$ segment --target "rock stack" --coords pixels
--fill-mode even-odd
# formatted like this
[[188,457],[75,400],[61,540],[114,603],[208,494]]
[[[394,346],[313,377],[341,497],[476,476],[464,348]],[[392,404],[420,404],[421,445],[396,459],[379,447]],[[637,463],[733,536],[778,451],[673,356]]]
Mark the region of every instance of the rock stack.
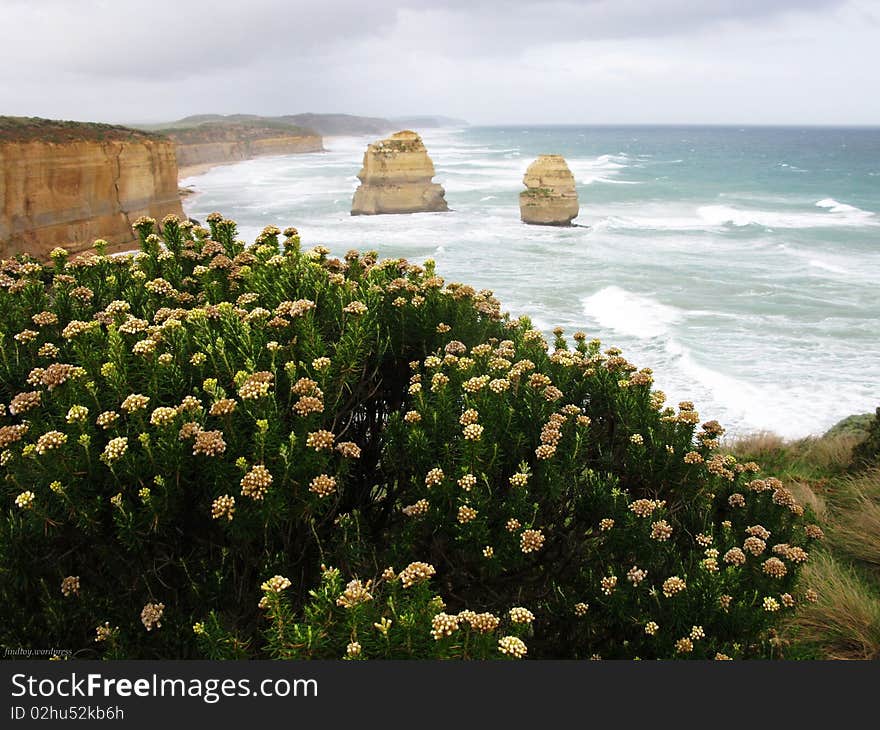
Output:
[[411,131],[400,131],[383,140],[370,144],[364,154],[363,167],[358,175],[361,183],[354,195],[351,215],[361,215],[448,211],[444,190],[441,185],[431,182],[435,172],[433,164],[419,135]]
[[559,155],[540,155],[528,168],[524,176],[523,181],[527,189],[520,194],[521,220],[527,224],[566,226],[578,215],[579,207],[574,178],[563,157]]

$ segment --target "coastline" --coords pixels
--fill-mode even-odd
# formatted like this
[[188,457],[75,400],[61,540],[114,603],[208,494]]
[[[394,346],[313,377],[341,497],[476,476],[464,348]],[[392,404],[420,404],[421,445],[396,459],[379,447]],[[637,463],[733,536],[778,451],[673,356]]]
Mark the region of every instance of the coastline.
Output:
[[[730,180],[721,177],[722,156],[688,155],[677,133],[657,132],[646,141],[622,143],[619,132],[551,132],[473,129],[463,134],[433,133],[426,143],[456,211],[453,215],[350,217],[350,208],[365,137],[348,136],[326,141],[327,155],[272,159],[186,181],[200,193],[183,201],[187,213],[200,221],[214,209],[226,211],[251,238],[283,216],[297,223],[304,241],[319,241],[337,254],[380,241],[382,255],[416,260],[435,258],[454,280],[493,290],[511,313],[529,315],[538,329],[549,333],[555,325],[585,332],[627,352],[634,362],[652,367],[671,404],[691,400],[736,435],[770,430],[788,439],[821,435],[843,417],[876,408],[876,306],[868,292],[878,261],[870,251],[870,239],[878,229],[876,196],[868,187],[870,166],[853,137],[847,151],[836,152],[830,174],[810,164],[816,153],[800,146],[786,151],[795,165],[815,173],[798,173],[746,151],[753,143],[778,144],[760,131],[741,134],[704,130],[700,138],[716,152],[730,144],[745,155],[744,168]],[[526,161],[552,146],[566,151],[582,203],[580,219],[591,228],[523,228],[516,199]],[[815,206],[829,197],[859,210]],[[830,149],[823,133],[808,132],[820,149]],[[804,192],[786,192],[794,175]],[[835,374],[814,383],[816,370]],[[760,185],[744,179],[755,172]],[[536,265],[547,273],[535,277]]]
[[[254,159],[277,156],[296,156],[312,154],[321,154],[333,151],[322,145],[322,149],[318,150],[298,152],[293,152],[282,154],[264,154],[242,159],[235,159],[213,162],[200,163],[178,167],[178,180],[181,187],[190,187],[182,184],[185,179],[202,175],[215,168],[232,165]],[[339,139],[357,138],[372,139],[373,135],[340,135],[326,135],[322,136],[323,143],[330,142]]]
[[[228,166],[247,161],[248,160],[237,159],[235,160],[230,160],[207,163],[201,163],[178,168],[178,190],[179,196],[182,201],[198,193],[194,183],[184,183],[185,180],[203,175],[216,168]],[[297,154],[311,154],[309,153],[294,153]],[[258,159],[256,157],[247,159]],[[262,157],[269,156],[264,154]]]
[[180,183],[187,178],[204,174],[214,168],[234,164],[243,160],[231,160],[208,163],[202,163],[178,168],[178,179]]
[[[284,155],[259,155],[254,157],[196,164],[178,167],[178,184],[180,191],[180,195],[182,199],[190,196],[198,192],[193,187],[192,183],[184,184],[185,180],[203,175],[215,168],[233,165],[253,159],[258,159],[263,157],[278,156],[286,156]],[[293,155],[300,155],[320,153],[326,152],[326,149],[309,152],[305,152],[289,153]]]
[[231,160],[211,163],[203,163],[182,167],[178,167],[178,192],[181,202],[198,193],[198,191],[193,183],[185,183],[184,181],[190,178],[197,177],[205,174],[214,168],[226,166],[241,162],[244,160]]
[[[286,155],[270,155],[259,155],[244,159],[235,159],[212,162],[208,162],[178,167],[178,187],[181,200],[185,200],[199,192],[194,183],[186,181],[192,178],[201,176],[216,168],[238,164],[249,160],[277,156],[288,156]],[[331,151],[322,145],[322,149],[306,152],[298,152],[288,153],[292,156],[297,156],[311,154],[319,154]],[[324,142],[355,136],[369,137],[371,135],[330,135],[322,137]]]

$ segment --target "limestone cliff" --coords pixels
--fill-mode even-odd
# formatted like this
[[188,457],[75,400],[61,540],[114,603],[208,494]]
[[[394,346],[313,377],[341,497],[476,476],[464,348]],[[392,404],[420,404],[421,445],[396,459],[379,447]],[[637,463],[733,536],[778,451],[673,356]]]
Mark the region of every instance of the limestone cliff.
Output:
[[85,250],[98,238],[108,240],[115,250],[126,248],[136,240],[130,224],[139,216],[147,215],[159,220],[167,214],[184,215],[178,193],[178,174],[173,142],[162,137],[120,127],[31,119],[0,117],[0,258],[26,252],[43,259],[55,246],[63,246],[72,251]]
[[435,172],[433,164],[419,135],[411,131],[401,131],[384,140],[370,144],[364,154],[363,167],[358,175],[361,183],[354,195],[351,215],[448,211],[444,190],[441,185],[431,182]]
[[172,129],[164,131],[176,144],[177,158],[182,178],[207,167],[250,159],[261,156],[293,154],[324,151],[322,136],[307,129],[286,125],[206,123],[190,128]]
[[559,155],[540,155],[528,168],[524,176],[523,181],[527,189],[520,194],[520,203],[521,219],[528,224],[567,226],[578,215],[579,207],[574,178],[563,157]]

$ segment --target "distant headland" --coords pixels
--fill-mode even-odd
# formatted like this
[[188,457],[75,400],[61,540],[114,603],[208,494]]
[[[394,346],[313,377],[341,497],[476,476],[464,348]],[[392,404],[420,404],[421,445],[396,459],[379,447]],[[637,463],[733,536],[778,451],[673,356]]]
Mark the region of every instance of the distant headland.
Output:
[[228,164],[260,156],[292,154],[323,151],[323,138],[338,136],[384,135],[408,125],[426,128],[468,125],[464,120],[440,116],[417,116],[390,119],[337,113],[302,113],[293,115],[265,116],[250,114],[205,114],[189,116],[176,121],[149,125],[133,125],[138,129],[168,136],[176,143],[181,178],[199,174],[217,165]]

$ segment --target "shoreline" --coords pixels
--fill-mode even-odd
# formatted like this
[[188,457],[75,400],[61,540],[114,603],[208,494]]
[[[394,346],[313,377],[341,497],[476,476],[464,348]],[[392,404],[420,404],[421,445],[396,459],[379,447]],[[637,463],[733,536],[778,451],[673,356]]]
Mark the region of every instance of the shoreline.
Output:
[[[194,183],[184,183],[185,180],[203,175],[216,168],[238,164],[246,161],[263,157],[269,157],[275,155],[260,155],[260,156],[243,159],[230,160],[207,163],[201,163],[178,168],[178,190],[180,199],[184,200],[200,192],[195,187]],[[323,152],[327,151],[323,149],[319,151],[312,152],[292,153],[295,154],[313,154],[316,152]]]
[[[184,184],[185,180],[203,175],[215,168],[228,166],[264,157],[276,156],[278,155],[260,155],[260,156],[243,159],[230,160],[207,163],[201,163],[178,168],[178,183],[179,195],[182,200],[194,195],[198,192],[192,183]],[[326,152],[326,148],[312,152],[308,152],[292,153],[297,155],[306,154],[312,154]]]
[[215,168],[234,164],[245,160],[232,160],[223,162],[209,163],[203,163],[182,167],[178,167],[178,172],[177,181],[179,198],[183,201],[195,195],[199,192],[193,183],[184,183],[185,180],[203,175]]
[[[803,237],[805,250],[756,248],[753,261],[784,262],[826,287],[844,287],[845,273],[824,268],[823,264],[839,266],[838,256],[821,245],[830,240],[853,241],[854,249],[871,229],[855,214],[832,214],[813,207],[813,202],[829,197],[870,211],[875,209],[868,197],[852,199],[841,190],[825,188],[824,174],[811,184],[807,197],[780,195],[779,203],[736,199],[727,215],[743,210],[743,222],[757,217],[773,223],[768,211],[783,213],[804,232],[767,232],[759,225],[715,224],[721,213],[700,217],[695,206],[716,203],[713,190],[680,197],[660,186],[665,202],[652,205],[646,185],[614,186],[592,181],[624,165],[616,180],[652,180],[653,169],[641,172],[636,159],[607,161],[597,154],[611,150],[613,141],[579,151],[585,190],[592,196],[586,208],[596,233],[589,239],[550,229],[519,226],[514,203],[503,196],[515,185],[511,178],[516,159],[503,157],[507,138],[456,136],[437,134],[454,163],[465,159],[469,165],[454,166],[461,188],[446,195],[465,206],[462,213],[444,216],[365,218],[362,223],[349,217],[347,190],[358,143],[353,136],[324,143],[333,153],[322,158],[272,160],[200,180],[186,180],[199,194],[184,200],[185,210],[196,218],[232,203],[232,216],[258,231],[283,210],[299,224],[304,244],[321,242],[339,256],[348,249],[376,244],[383,255],[443,256],[444,266],[457,268],[454,279],[461,281],[476,257],[491,268],[491,260],[462,241],[489,240],[503,256],[554,260],[557,250],[573,255],[598,276],[585,287],[566,272],[552,274],[571,298],[542,293],[543,287],[531,284],[527,269],[505,263],[494,271],[484,267],[483,286],[507,293],[498,297],[514,312],[535,315],[526,302],[549,299],[540,328],[546,333],[553,324],[601,328],[608,343],[622,347],[635,361],[661,371],[666,391],[699,403],[707,417],[717,418],[736,437],[769,430],[789,440],[821,437],[842,418],[874,409],[877,389],[849,383],[848,373],[834,375],[842,390],[835,397],[842,401],[814,411],[793,397],[801,387],[784,372],[773,381],[744,355],[741,366],[728,366],[715,344],[703,345],[703,330],[685,329],[691,316],[685,307],[692,290],[670,278],[667,283],[645,283],[641,273],[627,272],[614,247],[644,258],[649,267],[669,268],[655,257],[661,252],[705,272],[705,267],[680,239],[686,238],[707,253],[717,244],[727,251],[740,251],[745,240],[785,241],[791,236]],[[734,328],[747,342],[737,341],[734,352],[748,353],[761,338],[754,323],[781,332],[783,319],[763,316],[771,304],[735,292],[743,283],[722,292],[723,310],[693,316],[698,327]],[[861,317],[872,308],[866,299],[864,309],[834,309],[854,332],[845,338],[828,326],[800,324],[800,313],[790,314],[791,326],[849,352],[871,326]],[[810,302],[810,293],[793,286],[785,289],[789,301]],[[261,187],[236,191],[242,181],[260,178]],[[754,308],[758,313],[750,326],[735,324],[740,313],[751,317]],[[850,291],[861,291],[863,274],[856,274]],[[737,269],[751,281],[754,263]],[[640,254],[643,238],[656,254]],[[684,179],[689,173],[677,165],[675,179]],[[479,141],[498,154],[470,147]],[[247,205],[237,205],[235,195],[246,195]],[[844,215],[854,220],[839,233]],[[494,166],[488,172],[477,167],[480,162]],[[273,208],[260,209],[262,201],[273,202]],[[437,250],[444,240],[457,242]],[[486,211],[498,213],[489,222]],[[827,358],[817,351],[819,363]]]
[[[259,155],[251,158],[202,163],[178,167],[178,186],[179,196],[182,201],[198,193],[194,183],[183,183],[188,179],[201,176],[216,168],[238,164],[250,160],[276,156],[288,156],[286,155]],[[328,152],[327,148],[323,146],[324,142],[351,135],[334,135],[322,137],[322,149],[308,152],[301,152],[289,153],[293,155],[319,154]]]
[[234,164],[245,160],[231,160],[211,163],[202,163],[178,168],[178,182],[181,183],[184,179],[204,174],[214,168]]
[[227,160],[223,161],[202,163],[178,167],[178,183],[181,188],[189,187],[182,184],[185,179],[202,175],[217,167],[229,166],[250,160],[266,157],[271,157],[316,154],[325,153],[331,151],[324,146],[324,143],[338,139],[342,139],[356,137],[370,138],[372,135],[326,135],[322,137],[322,149],[308,152],[295,152],[281,155],[273,154],[260,155],[244,159]]

